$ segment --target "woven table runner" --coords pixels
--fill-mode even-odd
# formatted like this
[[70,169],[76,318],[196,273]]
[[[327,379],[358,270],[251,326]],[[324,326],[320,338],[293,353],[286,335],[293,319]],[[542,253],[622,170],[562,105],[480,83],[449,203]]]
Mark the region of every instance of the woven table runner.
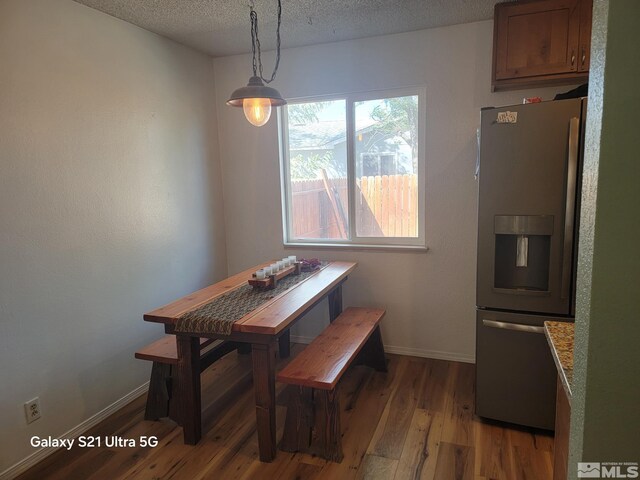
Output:
[[273,289],[256,289],[248,283],[237,288],[214,299],[210,302],[186,313],[176,320],[175,332],[182,332],[216,334],[229,335],[235,322],[280,294],[326,267],[328,263],[323,263],[319,269],[308,272],[302,272],[298,275],[291,274],[278,281],[277,286]]

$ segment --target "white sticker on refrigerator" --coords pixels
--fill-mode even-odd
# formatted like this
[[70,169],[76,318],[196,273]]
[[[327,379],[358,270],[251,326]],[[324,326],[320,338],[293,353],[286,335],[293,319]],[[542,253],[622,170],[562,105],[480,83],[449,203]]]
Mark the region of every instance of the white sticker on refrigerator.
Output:
[[498,112],[497,121],[497,123],[517,123],[517,112],[505,111],[501,112]]

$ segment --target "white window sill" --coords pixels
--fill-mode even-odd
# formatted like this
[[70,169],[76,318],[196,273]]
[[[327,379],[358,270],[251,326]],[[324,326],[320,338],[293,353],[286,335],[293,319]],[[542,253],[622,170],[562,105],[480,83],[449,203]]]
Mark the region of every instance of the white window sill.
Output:
[[425,253],[429,251],[429,247],[417,245],[391,245],[369,244],[331,243],[308,243],[284,242],[284,249],[291,249],[332,250],[376,251],[393,252],[418,253]]

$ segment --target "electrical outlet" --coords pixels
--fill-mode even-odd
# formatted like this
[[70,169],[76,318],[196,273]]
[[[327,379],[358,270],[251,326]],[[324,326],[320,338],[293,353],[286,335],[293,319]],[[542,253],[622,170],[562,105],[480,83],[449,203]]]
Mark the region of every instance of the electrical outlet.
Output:
[[26,417],[27,424],[31,423],[41,417],[41,411],[40,407],[39,398],[37,397],[29,401],[24,404],[24,408]]

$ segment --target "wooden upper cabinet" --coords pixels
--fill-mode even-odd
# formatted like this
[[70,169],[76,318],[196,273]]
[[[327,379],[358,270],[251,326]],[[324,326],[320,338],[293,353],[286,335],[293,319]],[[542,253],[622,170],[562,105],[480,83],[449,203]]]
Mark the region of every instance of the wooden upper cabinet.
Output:
[[517,2],[498,3],[495,8],[494,29],[493,80],[493,90],[522,88],[526,87],[586,81],[588,76],[591,24],[592,0],[522,0]]
[[593,0],[581,0],[580,28],[579,60],[578,68],[580,72],[589,72],[590,56],[590,47],[592,23],[592,14]]

